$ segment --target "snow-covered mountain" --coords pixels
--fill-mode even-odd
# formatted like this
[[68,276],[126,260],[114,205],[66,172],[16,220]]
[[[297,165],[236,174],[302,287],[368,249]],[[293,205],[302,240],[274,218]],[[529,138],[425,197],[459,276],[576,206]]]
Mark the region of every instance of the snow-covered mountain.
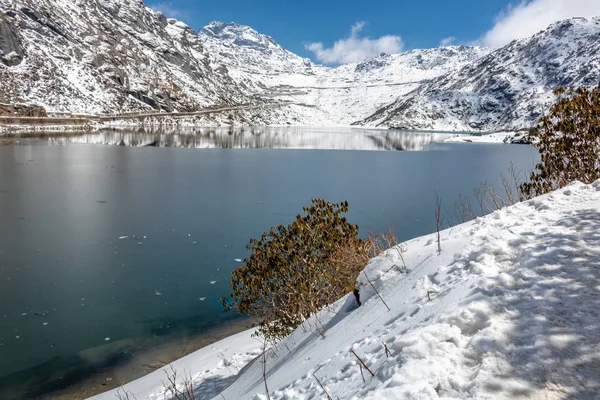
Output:
[[148,108],[185,111],[216,104],[232,104],[245,98],[224,69],[211,69],[206,50],[196,32],[182,22],[166,19],[162,14],[147,8],[141,0],[4,0],[0,0],[0,89],[4,102],[20,98],[43,105],[52,110],[79,112],[110,112],[136,110]]
[[259,33],[250,27],[232,23],[215,22],[199,30],[199,36],[211,57],[211,62],[214,68],[224,67],[235,82],[250,96],[258,96],[276,101],[285,101],[291,103],[287,108],[281,109],[274,123],[321,125],[347,125],[365,118],[394,101],[399,96],[413,90],[425,82],[449,72],[454,71],[488,54],[490,49],[473,46],[452,46],[429,49],[416,50],[394,55],[382,54],[378,57],[358,63],[348,64],[333,68],[315,64],[281,47],[272,37]]
[[418,88],[407,95],[401,96],[394,102],[363,121],[362,124],[411,129],[457,130],[491,130],[511,128],[526,128],[532,126],[539,117],[547,111],[554,100],[553,89],[563,86],[588,86],[600,83],[600,18],[573,18],[552,24],[549,28],[529,38],[515,41],[464,67],[457,72],[446,74]]
[[[515,41],[497,50],[474,46],[453,46],[415,50],[393,55],[384,54],[366,61],[334,67],[318,65],[285,49],[271,37],[239,24],[214,22],[196,32],[184,23],[169,19],[145,6],[142,0],[0,0],[0,102],[24,101],[42,105],[52,111],[113,113],[138,110],[195,111],[211,106],[241,106],[237,113],[211,117],[216,124],[349,125],[444,130],[490,130],[529,127],[546,111],[553,100],[552,89],[566,85],[591,85],[600,81],[600,18],[575,18],[557,23],[530,38]],[[206,118],[196,118],[189,123],[203,123]],[[267,107],[254,107],[258,104],[271,104]]]
[[198,35],[204,46],[214,60],[232,69],[250,73],[270,74],[295,73],[311,73],[310,69],[313,65],[310,59],[303,58],[283,48],[271,37],[260,33],[250,27],[233,23],[213,22],[199,30]]

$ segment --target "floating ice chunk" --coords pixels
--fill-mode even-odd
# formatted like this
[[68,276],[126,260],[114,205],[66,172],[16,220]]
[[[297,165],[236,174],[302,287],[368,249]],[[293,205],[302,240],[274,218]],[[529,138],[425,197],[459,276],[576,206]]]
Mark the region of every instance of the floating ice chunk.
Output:
[[120,240],[126,239],[130,237],[128,236],[120,236],[119,239]]
[[214,284],[213,285],[218,281],[211,281],[210,284]]
[[109,337],[105,337],[104,339],[105,341],[109,341],[112,339]]
[[206,300],[206,297],[200,297],[199,300],[202,301]]
[[44,322],[43,324],[44,326],[48,325],[48,322]]
[[237,263],[242,262],[242,259],[237,258],[233,260],[237,262],[239,262]]

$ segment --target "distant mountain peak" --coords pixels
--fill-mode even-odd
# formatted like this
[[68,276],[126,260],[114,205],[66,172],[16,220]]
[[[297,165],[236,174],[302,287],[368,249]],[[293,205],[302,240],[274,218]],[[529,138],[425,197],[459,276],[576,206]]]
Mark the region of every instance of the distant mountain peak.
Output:
[[285,49],[274,40],[271,36],[260,33],[251,27],[233,22],[224,22],[214,21],[198,31],[198,35],[215,61],[227,66],[248,72],[257,73],[291,72],[311,66],[311,62]]
[[224,22],[214,21],[199,30],[199,35],[208,35],[223,40],[236,43],[241,46],[246,45],[261,45],[266,48],[268,43],[280,47],[271,36],[260,33],[251,27],[232,22]]

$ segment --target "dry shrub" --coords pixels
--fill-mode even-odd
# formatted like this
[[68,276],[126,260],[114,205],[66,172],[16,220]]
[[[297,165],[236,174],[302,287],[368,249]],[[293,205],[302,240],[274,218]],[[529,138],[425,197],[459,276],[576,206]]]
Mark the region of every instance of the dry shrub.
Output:
[[529,197],[537,196],[562,187],[576,180],[589,184],[600,178],[600,85],[593,88],[558,89],[554,92],[560,99],[552,106],[548,115],[541,118],[531,135],[535,139],[533,143],[540,153],[541,162],[537,164],[535,170],[530,177],[530,181],[521,186],[521,191]]
[[177,372],[171,365],[170,367],[170,371],[164,371],[166,376],[166,381],[162,381],[163,387],[165,391],[165,397],[168,395],[171,400],[196,400],[194,389],[193,381],[191,373],[185,373],[181,383],[178,383]]
[[528,198],[527,194],[522,191],[523,174],[517,170],[511,161],[507,172],[500,174],[502,187],[499,191],[491,184],[487,181],[480,182],[478,186],[473,191],[473,201],[466,196],[460,194],[454,204],[454,213],[448,213],[455,224],[467,222],[501,209],[523,201]]
[[305,215],[298,215],[293,223],[287,226],[282,225],[263,234],[259,240],[252,239],[247,247],[250,251],[250,256],[244,260],[244,265],[233,271],[230,284],[233,289],[229,299],[222,299],[224,308],[248,315],[258,316],[262,321],[259,326],[259,334],[269,341],[276,341],[286,336],[299,326],[309,317],[346,294],[354,290],[356,279],[371,257],[378,255],[389,242],[396,240],[391,232],[374,236],[370,235],[366,241],[358,237],[358,226],[349,223],[343,215],[348,211],[348,203],[329,203],[321,199],[313,199],[311,206],[303,208]]
[[365,243],[358,236],[358,226],[349,223],[343,215],[348,211],[348,203],[329,203],[321,199],[313,199],[311,206],[303,208],[305,215],[298,215],[290,225],[276,227],[263,234],[259,240],[252,239],[247,247],[251,255],[244,260],[244,265],[233,271],[230,283],[232,290],[231,298],[221,300],[226,309],[234,309],[242,314],[258,316],[262,321],[259,326],[259,333],[267,339],[274,341],[285,337],[301,324],[304,320],[344,294],[341,290],[348,285],[344,282],[348,275],[335,273],[328,266],[327,262],[338,249],[347,246],[359,248]]

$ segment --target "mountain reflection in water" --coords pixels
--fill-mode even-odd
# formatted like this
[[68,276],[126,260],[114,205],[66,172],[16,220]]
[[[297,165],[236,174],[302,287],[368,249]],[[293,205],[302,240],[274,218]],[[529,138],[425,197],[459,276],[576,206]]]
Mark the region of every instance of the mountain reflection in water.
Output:
[[51,134],[43,136],[52,144],[97,144],[142,147],[152,146],[157,147],[207,148],[264,148],[289,149],[359,150],[422,150],[425,145],[440,141],[452,135],[447,133],[416,132],[347,128],[273,127],[248,127],[244,128],[186,128],[151,130],[105,130],[89,133]]

